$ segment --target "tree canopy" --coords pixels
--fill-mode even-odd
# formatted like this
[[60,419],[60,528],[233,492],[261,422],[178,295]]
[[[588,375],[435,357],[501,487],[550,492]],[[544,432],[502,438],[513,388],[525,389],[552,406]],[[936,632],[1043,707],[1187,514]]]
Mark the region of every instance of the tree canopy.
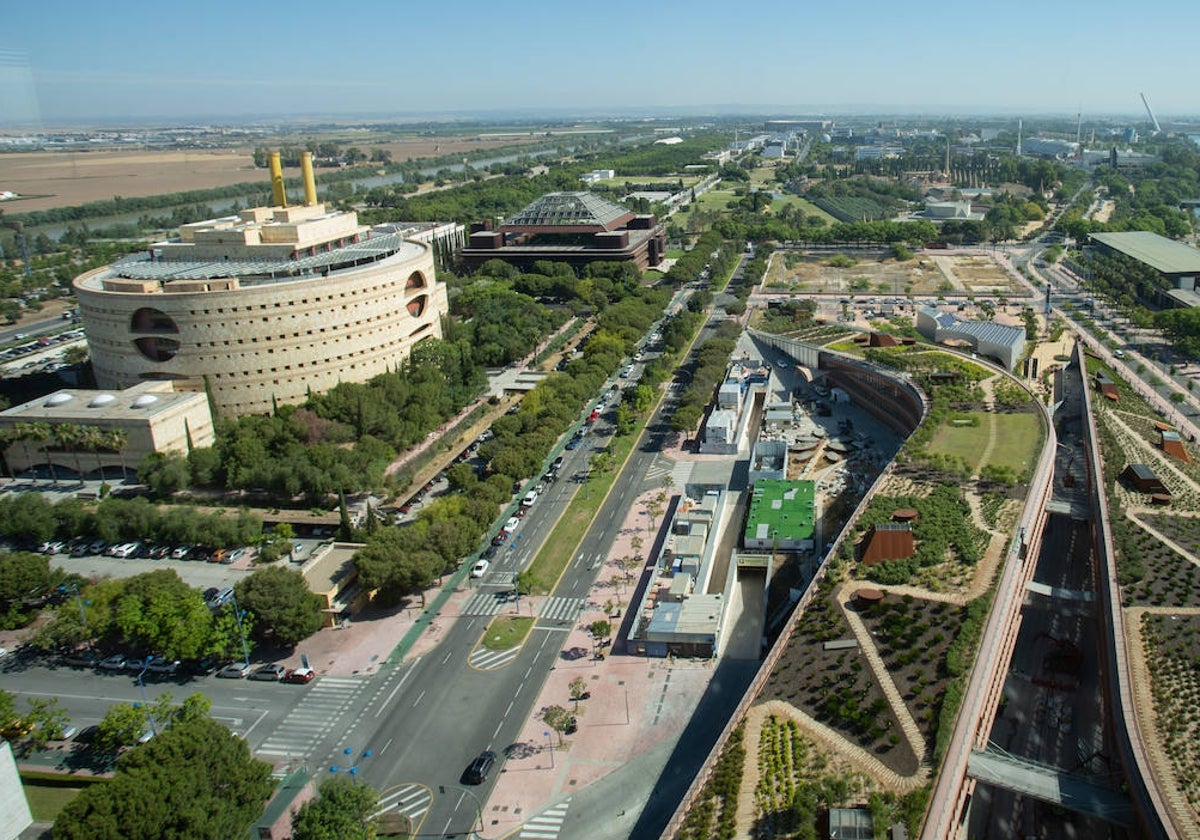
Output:
[[316,632],[322,626],[324,602],[320,596],[310,591],[306,582],[299,572],[277,566],[271,566],[258,570],[236,584],[235,589],[239,606],[254,617],[254,632],[259,639],[272,641],[285,645],[293,645]]
[[87,787],[61,811],[53,826],[54,836],[66,840],[116,840],[135,836],[144,840],[187,838],[218,840],[245,836],[271,791],[270,765],[253,758],[245,741],[205,715],[176,723],[147,743],[120,756],[112,781]]

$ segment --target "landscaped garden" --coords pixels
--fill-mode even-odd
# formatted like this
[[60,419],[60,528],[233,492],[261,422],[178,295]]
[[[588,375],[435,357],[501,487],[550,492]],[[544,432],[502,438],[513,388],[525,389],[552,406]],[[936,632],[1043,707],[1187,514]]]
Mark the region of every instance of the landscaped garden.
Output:
[[1200,821],[1200,674],[1195,665],[1200,659],[1200,615],[1182,615],[1145,614],[1142,621],[1142,631],[1148,665],[1153,677],[1152,691],[1158,730],[1164,736],[1162,742],[1173,768],[1177,783],[1190,805],[1192,818]]

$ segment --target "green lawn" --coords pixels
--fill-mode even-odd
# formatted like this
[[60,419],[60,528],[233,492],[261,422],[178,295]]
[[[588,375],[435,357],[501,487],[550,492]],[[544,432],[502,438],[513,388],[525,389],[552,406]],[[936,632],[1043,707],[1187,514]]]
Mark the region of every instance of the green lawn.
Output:
[[807,216],[824,218],[828,224],[833,224],[838,221],[831,215],[810,202],[798,196],[787,195],[783,198],[774,200],[771,205],[771,213],[778,215],[783,207],[790,204],[800,209]]
[[[990,465],[1008,467],[1023,475],[1035,461],[1042,444],[1042,435],[1038,415],[1030,413],[1006,414],[992,414],[985,412],[967,412],[964,417],[979,419],[979,424],[975,426],[946,424],[938,428],[929,447],[930,452],[962,459],[977,472]],[[995,430],[995,443],[986,462],[980,462],[991,440],[993,426]]]
[[37,821],[52,822],[63,808],[78,795],[82,788],[52,784],[45,784],[32,780],[25,780],[24,789],[33,818]]
[[535,623],[535,618],[509,615],[496,615],[489,624],[482,639],[483,646],[489,650],[498,651],[506,650],[520,646],[528,635]]

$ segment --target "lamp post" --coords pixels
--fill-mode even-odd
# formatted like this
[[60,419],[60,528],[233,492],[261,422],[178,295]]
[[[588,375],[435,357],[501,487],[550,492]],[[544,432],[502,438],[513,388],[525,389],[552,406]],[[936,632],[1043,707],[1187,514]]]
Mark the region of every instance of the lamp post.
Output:
[[239,606],[235,595],[231,595],[231,601],[234,608],[234,612],[244,657],[244,663],[247,668],[249,667],[249,661],[248,648],[243,627],[242,620],[244,613]]
[[554,769],[555,765],[554,760],[554,755],[553,744],[550,731],[546,730],[544,734],[547,739],[550,758],[550,768]]
[[145,658],[137,678],[137,683],[141,694],[142,702],[146,709],[151,729],[151,733],[156,736],[157,732],[156,724],[146,696],[144,685],[144,676],[150,664],[154,659],[153,654]]
[[[359,768],[357,760],[344,770],[349,774],[356,785]],[[347,761],[351,761],[354,752],[352,748],[348,747],[342,751]],[[363,750],[359,760],[369,758],[373,755],[373,751],[368,748]],[[339,765],[334,764],[329,767],[330,774],[338,774],[343,768]]]
[[84,602],[80,595],[79,589],[77,584],[72,584],[68,585],[64,584],[59,587],[60,591],[69,592],[73,593],[78,606],[83,630],[87,633],[87,629],[86,616],[84,606]]

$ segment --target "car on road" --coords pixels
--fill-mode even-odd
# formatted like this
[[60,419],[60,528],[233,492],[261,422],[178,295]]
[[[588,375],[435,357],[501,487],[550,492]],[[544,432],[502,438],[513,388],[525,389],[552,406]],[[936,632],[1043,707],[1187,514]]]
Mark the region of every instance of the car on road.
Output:
[[281,680],[288,670],[284,666],[277,664],[265,664],[256,669],[249,675],[249,679],[261,681],[277,681]]
[[527,508],[532,506],[537,501],[538,495],[538,490],[532,490],[526,493],[522,501],[521,506]]
[[485,559],[480,559],[473,566],[470,573],[471,578],[482,578],[487,572],[490,565],[489,561]]
[[251,669],[250,664],[243,662],[235,662],[227,665],[222,668],[217,672],[217,676],[221,678],[238,679],[244,678],[250,673]]
[[514,516],[509,518],[506,522],[502,530],[502,533],[511,534],[520,526],[520,519]]
[[117,653],[109,656],[99,662],[97,667],[103,670],[119,671],[125,669],[129,660],[122,654]]
[[489,560],[494,557],[498,550],[498,546],[494,545],[489,545],[481,554],[481,559]]
[[462,784],[479,785],[484,783],[494,766],[497,758],[496,753],[490,750],[485,750],[471,762],[462,774],[461,780]]
[[315,671],[310,668],[302,667],[288,670],[284,675],[281,682],[292,684],[305,684],[311,681],[315,675]]

